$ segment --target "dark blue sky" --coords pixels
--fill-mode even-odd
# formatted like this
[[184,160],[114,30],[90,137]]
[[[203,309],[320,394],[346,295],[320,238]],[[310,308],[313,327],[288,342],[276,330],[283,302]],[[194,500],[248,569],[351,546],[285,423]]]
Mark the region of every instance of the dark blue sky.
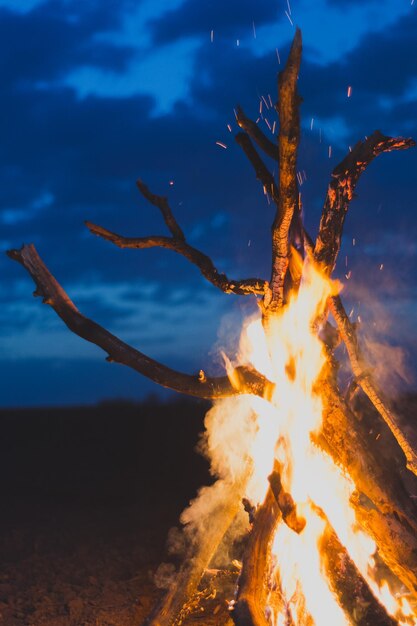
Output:
[[[417,2],[394,0],[237,0],[202,2],[195,0],[0,0],[0,204],[1,250],[32,242],[82,311],[152,357],[188,372],[219,367],[219,348],[232,348],[241,320],[257,308],[253,300],[220,293],[183,259],[167,250],[122,251],[90,235],[82,223],[87,219],[127,235],[167,234],[160,215],[139,196],[134,183],[139,176],[157,193],[167,194],[190,243],[211,255],[218,268],[234,277],[270,276],[269,228],[274,215],[235,140],[234,106],[240,102],[249,116],[258,117],[261,98],[276,100],[276,76],[297,24],[303,30],[304,54],[300,77],[303,135],[298,168],[307,175],[301,189],[308,228],[315,234],[331,170],[355,142],[377,128],[386,134],[417,136]],[[339,260],[338,276],[348,275],[344,296],[355,320],[359,313],[378,364],[399,357],[414,366],[417,349],[415,326],[417,315],[417,154],[416,150],[381,156],[362,177],[346,223],[344,248]],[[31,297],[33,286],[23,269],[0,255],[0,405],[7,406],[92,402],[111,397],[141,398],[158,387],[120,366],[106,364],[101,350],[72,335],[52,311]],[[267,134],[275,116],[263,106],[262,128]],[[403,351],[378,352],[379,342],[400,346]]]

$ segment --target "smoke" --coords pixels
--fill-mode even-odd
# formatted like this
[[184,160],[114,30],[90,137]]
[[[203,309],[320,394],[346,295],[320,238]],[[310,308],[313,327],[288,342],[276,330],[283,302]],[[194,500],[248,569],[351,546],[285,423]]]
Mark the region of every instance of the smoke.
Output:
[[[416,298],[397,276],[389,275],[384,267],[384,272],[365,272],[361,283],[359,278],[346,284],[342,295],[346,310],[352,322],[356,323],[359,341],[363,355],[376,382],[385,395],[393,399],[407,391],[416,381],[416,364],[412,359],[412,351],[417,348],[413,324],[417,310]],[[343,359],[343,347],[339,355],[342,365],[342,378],[352,378],[350,365],[347,359]]]
[[160,589],[169,589],[174,582],[176,577],[176,571],[175,566],[171,563],[161,563],[153,576],[153,581],[156,587]]

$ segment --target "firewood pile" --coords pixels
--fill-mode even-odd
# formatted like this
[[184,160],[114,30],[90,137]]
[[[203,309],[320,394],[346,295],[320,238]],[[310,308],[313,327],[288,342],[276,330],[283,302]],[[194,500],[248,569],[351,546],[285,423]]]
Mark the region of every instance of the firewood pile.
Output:
[[[137,182],[140,193],[162,213],[170,236],[126,237],[89,222],[86,227],[94,234],[122,248],[164,247],[181,254],[194,264],[211,284],[226,293],[256,297],[260,308],[260,325],[272,354],[276,327],[292,313],[292,302],[304,294],[311,273],[325,285],[306,323],[320,347],[324,360],[310,384],[310,396],[321,399],[320,426],[307,431],[306,450],[332,464],[351,488],[348,501],[357,528],[373,545],[372,560],[363,565],[356,560],[333,515],[308,492],[305,503],[297,495],[291,476],[297,470],[291,466],[299,437],[296,425],[292,438],[287,434],[277,439],[261,499],[250,498],[247,488],[253,472],[254,459],[244,460],[244,469],[233,479],[225,480],[221,499],[202,533],[190,541],[183,563],[160,602],[144,623],[148,626],[170,626],[183,623],[215,590],[223,576],[216,576],[207,586],[207,573],[218,550],[238,516],[246,518],[243,552],[229,614],[237,626],[353,624],[372,626],[417,623],[417,502],[417,455],[399,419],[375,382],[360,347],[356,328],[344,309],[339,285],[331,279],[339,253],[344,222],[360,176],[375,157],[393,150],[403,150],[416,145],[411,138],[387,137],[377,130],[355,145],[333,171],[315,242],[303,226],[297,175],[297,154],[300,136],[300,98],[297,88],[302,49],[301,33],[297,29],[285,68],[279,73],[277,111],[279,124],[276,144],[238,107],[235,115],[241,131],[235,136],[276,212],[272,227],[272,266],[270,280],[254,278],[235,280],[218,271],[209,257],[189,244],[166,199],[152,193],[142,181]],[[286,394],[284,384],[249,360],[235,364],[228,362],[224,376],[210,377],[202,370],[196,375],[187,375],[162,365],[128,345],[95,322],[83,316],[41,260],[33,244],[9,252],[9,257],[22,264],[36,283],[36,294],[55,310],[72,332],[106,350],[108,360],[127,365],[158,383],[182,393],[223,402],[226,398],[248,396],[279,409]],[[318,556],[318,569],[335,606],[333,618],[321,623],[314,600],[315,592],[308,594],[300,577],[291,596],[283,555],[286,546],[309,541]],[[376,411],[359,417],[351,393],[346,394],[339,388],[335,351],[340,342],[345,345],[354,378],[355,393],[365,394]],[[301,367],[296,351],[285,360],[285,371],[290,391]],[[315,539],[309,539],[315,523],[320,529]],[[265,157],[275,163],[276,177],[268,166]],[[324,493],[328,489],[325,480],[316,487]],[[314,559],[304,551],[300,561]],[[326,593],[316,602],[325,604]]]

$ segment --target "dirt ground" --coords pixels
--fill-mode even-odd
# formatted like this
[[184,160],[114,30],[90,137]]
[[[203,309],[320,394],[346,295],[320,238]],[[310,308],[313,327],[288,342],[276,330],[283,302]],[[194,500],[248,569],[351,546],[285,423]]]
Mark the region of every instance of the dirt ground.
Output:
[[[162,592],[154,585],[155,570],[167,557],[165,546],[168,530],[176,525],[180,514],[199,487],[210,480],[206,462],[194,452],[207,407],[204,403],[180,401],[169,405],[116,403],[77,409],[0,410],[0,482],[1,504],[0,531],[0,626],[140,626]],[[224,626],[231,623],[226,601],[232,599],[233,587],[204,604],[204,611],[187,618],[183,625]],[[413,398],[400,408],[415,420],[417,399]]]
[[[199,486],[209,480],[206,463],[194,453],[206,405],[181,402],[169,406],[116,404],[90,408],[11,411],[1,411],[0,476],[2,511],[0,525],[0,626],[139,626],[161,593],[154,584],[154,573],[159,564],[166,560],[165,541],[169,529],[176,524],[180,513]],[[187,624],[224,624],[229,620],[225,598],[217,597],[206,604],[206,611],[187,619]]]

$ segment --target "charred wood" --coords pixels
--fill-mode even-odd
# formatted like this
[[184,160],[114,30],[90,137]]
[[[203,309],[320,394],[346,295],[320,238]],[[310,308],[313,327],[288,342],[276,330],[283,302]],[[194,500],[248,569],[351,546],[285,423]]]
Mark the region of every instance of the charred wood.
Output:
[[276,527],[281,517],[277,503],[270,487],[264,501],[257,510],[253,524],[246,547],[240,576],[238,582],[238,589],[235,604],[232,613],[232,617],[236,626],[270,626],[266,614],[270,569],[270,550]]

